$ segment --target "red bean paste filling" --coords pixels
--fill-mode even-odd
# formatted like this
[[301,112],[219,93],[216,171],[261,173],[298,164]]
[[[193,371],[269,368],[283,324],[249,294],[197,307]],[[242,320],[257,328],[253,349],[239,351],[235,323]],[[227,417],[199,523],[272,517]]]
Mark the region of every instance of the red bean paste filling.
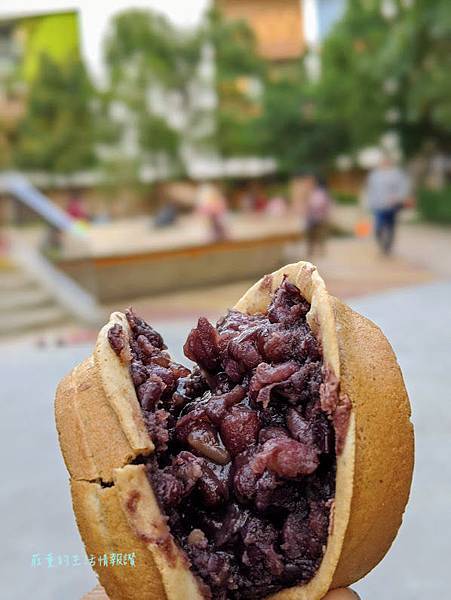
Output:
[[[126,314],[132,333],[130,340],[131,355],[130,371],[148,429],[156,451],[146,459],[146,468],[160,507],[167,517],[171,532],[190,560],[193,572],[200,578],[206,598],[229,599],[262,598],[283,588],[308,582],[319,568],[327,544],[330,511],[335,492],[336,457],[334,428],[329,411],[322,410],[320,398],[327,386],[327,406],[337,405],[337,385],[323,385],[328,375],[323,365],[321,348],[305,319],[310,306],[296,287],[285,279],[277,290],[266,314],[248,315],[232,310],[214,326],[202,317],[190,333],[184,347],[185,355],[197,365],[191,370],[171,360],[161,336],[129,309]],[[130,359],[125,336],[120,325],[116,324],[109,331],[110,344],[118,355]]]

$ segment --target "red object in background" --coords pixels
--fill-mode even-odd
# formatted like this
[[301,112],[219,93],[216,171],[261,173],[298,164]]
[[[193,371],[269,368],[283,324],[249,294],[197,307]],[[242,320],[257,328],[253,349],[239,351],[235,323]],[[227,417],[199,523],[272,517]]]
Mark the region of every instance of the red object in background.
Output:
[[0,255],[5,254],[5,256],[8,252],[9,248],[9,242],[5,234],[0,233]]
[[416,206],[416,201],[415,197],[412,196],[407,198],[406,199],[404,202],[403,207],[408,209],[417,207]]
[[83,200],[78,196],[74,196],[69,199],[66,211],[73,219],[78,220],[89,220],[89,216],[84,204]]
[[268,201],[267,197],[262,194],[260,194],[255,197],[254,202],[254,208],[255,212],[263,212],[267,209]]

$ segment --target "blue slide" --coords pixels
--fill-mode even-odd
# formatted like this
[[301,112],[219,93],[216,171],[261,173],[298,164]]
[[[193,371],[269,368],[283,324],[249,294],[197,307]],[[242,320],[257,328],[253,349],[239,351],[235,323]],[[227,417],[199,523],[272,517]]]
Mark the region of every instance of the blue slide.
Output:
[[38,214],[49,223],[61,231],[69,231],[78,235],[83,235],[83,231],[77,226],[77,222],[68,215],[60,208],[30,183],[26,178],[19,174],[13,173],[0,174],[0,190],[9,194],[27,206]]

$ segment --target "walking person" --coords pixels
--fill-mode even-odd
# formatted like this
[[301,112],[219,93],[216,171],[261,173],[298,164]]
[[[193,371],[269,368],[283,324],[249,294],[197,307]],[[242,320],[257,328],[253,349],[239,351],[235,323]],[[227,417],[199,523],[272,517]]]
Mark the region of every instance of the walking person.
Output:
[[321,177],[315,177],[314,183],[312,188],[306,199],[305,214],[305,227],[307,246],[307,255],[311,259],[318,249],[322,255],[325,253],[325,247],[330,227],[330,217],[333,205],[333,201],[328,191],[326,181]]
[[225,199],[218,187],[210,183],[200,184],[197,197],[197,212],[205,217],[208,224],[210,241],[217,242],[227,239],[228,235],[226,224],[227,210],[227,204]]
[[366,196],[368,207],[372,212],[374,217],[374,228],[376,240],[381,251],[385,255],[389,255],[393,247],[398,214],[405,205],[410,189],[410,181],[404,170],[396,166],[389,156],[384,154],[381,158],[378,166],[369,173],[366,186]]

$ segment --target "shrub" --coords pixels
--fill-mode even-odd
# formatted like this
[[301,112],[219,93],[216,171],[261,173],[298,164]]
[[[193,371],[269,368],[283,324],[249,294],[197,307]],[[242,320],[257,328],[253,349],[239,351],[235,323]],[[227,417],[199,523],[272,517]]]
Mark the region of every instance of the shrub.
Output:
[[451,186],[447,186],[440,190],[423,189],[418,192],[418,209],[422,217],[427,221],[438,223],[447,223],[451,224]]
[[355,205],[358,203],[358,199],[356,194],[354,194],[346,192],[332,192],[332,195],[335,200],[337,204],[344,205]]

